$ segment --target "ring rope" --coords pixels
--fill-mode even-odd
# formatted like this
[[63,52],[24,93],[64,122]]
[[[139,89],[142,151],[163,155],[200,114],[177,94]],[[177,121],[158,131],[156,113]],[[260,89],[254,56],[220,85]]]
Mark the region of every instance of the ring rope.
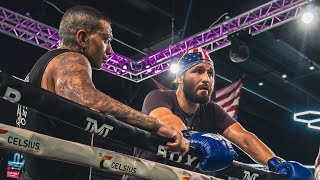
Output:
[[[117,120],[113,117],[101,113],[80,105],[43,89],[35,87],[31,84],[24,81],[16,77],[6,74],[0,70],[0,96],[6,100],[18,104],[22,105],[52,117],[56,119],[92,133],[131,145],[145,150],[175,161],[179,158],[179,163],[195,167],[198,165],[201,160],[201,155],[197,150],[191,149],[187,155],[174,159],[178,155],[171,153],[165,152],[162,147],[170,140],[159,136]],[[255,176],[255,180],[265,179],[266,180],[276,179],[283,180],[288,179],[288,177],[268,171],[252,167],[240,162],[234,161],[230,166],[223,170],[218,172],[224,175],[241,179],[249,177]],[[54,104],[54,108],[48,108]],[[190,163],[190,159],[196,159]]]
[[74,142],[64,140],[37,133],[32,131],[22,129],[6,125],[0,123],[0,147],[6,149],[17,151],[40,157],[86,166],[119,174],[124,174],[137,176],[152,179],[166,180],[170,179],[174,180],[179,179],[220,180],[219,178],[214,177],[198,173],[167,165],[133,157],[128,155],[124,155],[119,153]]

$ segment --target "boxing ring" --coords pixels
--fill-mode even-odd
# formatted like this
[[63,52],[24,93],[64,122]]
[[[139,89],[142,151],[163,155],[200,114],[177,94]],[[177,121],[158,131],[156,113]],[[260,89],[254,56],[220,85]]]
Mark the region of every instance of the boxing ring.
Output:
[[[170,153],[163,149],[163,145],[170,140],[122,122],[112,117],[87,108],[50,92],[36,87],[20,79],[3,72],[0,69],[0,96],[6,100],[35,110],[63,122],[79,128],[89,133],[93,133],[107,139],[111,139],[133,146],[140,148],[176,162],[196,168],[201,160],[201,154],[195,149],[191,149],[184,157],[175,152]],[[192,179],[218,179],[218,178],[162,164],[125,155],[111,151],[51,137],[26,130],[0,124],[0,148],[18,151],[36,156],[62,161],[104,170],[116,173],[126,174],[155,179],[180,179],[184,177]],[[268,179],[288,179],[287,177],[268,171],[255,168],[240,162],[234,161],[230,166],[215,173],[241,179],[253,179],[257,180]],[[16,145],[23,141],[34,142],[36,148],[31,149],[27,147],[23,147]],[[56,108],[48,108],[53,106]],[[162,176],[166,173],[166,177]]]
[[98,148],[82,144],[55,138],[26,130],[2,124],[0,124],[0,146],[3,148],[17,151],[31,155],[50,159],[62,161],[90,167],[97,169],[104,170],[119,174],[125,174],[154,179],[188,179],[186,178],[202,180],[219,180],[219,178],[204,175],[199,173],[193,172],[178,168],[142,159],[132,157],[111,151]]

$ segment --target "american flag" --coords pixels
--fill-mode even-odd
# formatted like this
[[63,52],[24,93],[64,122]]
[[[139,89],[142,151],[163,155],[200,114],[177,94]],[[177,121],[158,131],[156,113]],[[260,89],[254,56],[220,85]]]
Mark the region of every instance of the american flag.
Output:
[[182,57],[182,58],[188,60],[185,62],[192,60],[192,61],[199,60],[203,60],[212,61],[211,58],[206,50],[201,48],[195,48],[184,52],[183,56]]
[[222,88],[217,90],[216,93],[216,97],[215,102],[219,105],[232,117],[236,119],[238,110],[240,95],[240,90],[243,84],[243,78],[240,78],[240,79]]

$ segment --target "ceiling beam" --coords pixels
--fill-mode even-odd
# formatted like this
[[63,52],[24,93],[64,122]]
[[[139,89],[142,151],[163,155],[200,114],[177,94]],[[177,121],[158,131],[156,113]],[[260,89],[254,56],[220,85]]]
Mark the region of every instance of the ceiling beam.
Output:
[[[118,54],[115,54],[110,57],[103,66],[103,70],[126,79],[136,82],[140,82],[168,70],[170,66],[171,61],[173,61],[175,56],[188,49],[199,47],[205,48],[209,53],[228,46],[232,43],[226,38],[230,35],[242,30],[246,30],[250,35],[255,35],[294,20],[298,17],[298,12],[311,1],[307,0],[293,0],[289,1],[285,0],[274,0],[256,8],[246,12],[238,16],[216,25],[210,28],[192,36],[180,42],[150,56],[143,58],[138,61],[134,61],[128,58]],[[58,30],[29,18],[4,8],[0,7],[1,12],[0,17],[0,32],[46,49],[55,49],[59,43]]]

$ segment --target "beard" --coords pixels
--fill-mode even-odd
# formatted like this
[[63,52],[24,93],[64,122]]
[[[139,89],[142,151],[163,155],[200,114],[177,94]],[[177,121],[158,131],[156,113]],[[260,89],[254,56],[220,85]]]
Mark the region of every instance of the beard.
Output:
[[194,103],[196,103],[203,104],[208,103],[211,98],[212,92],[211,93],[209,89],[208,95],[201,94],[197,94],[196,91],[194,83],[193,85],[190,81],[186,81],[184,78],[183,82],[184,86],[183,87],[183,91],[186,98],[188,100]]

